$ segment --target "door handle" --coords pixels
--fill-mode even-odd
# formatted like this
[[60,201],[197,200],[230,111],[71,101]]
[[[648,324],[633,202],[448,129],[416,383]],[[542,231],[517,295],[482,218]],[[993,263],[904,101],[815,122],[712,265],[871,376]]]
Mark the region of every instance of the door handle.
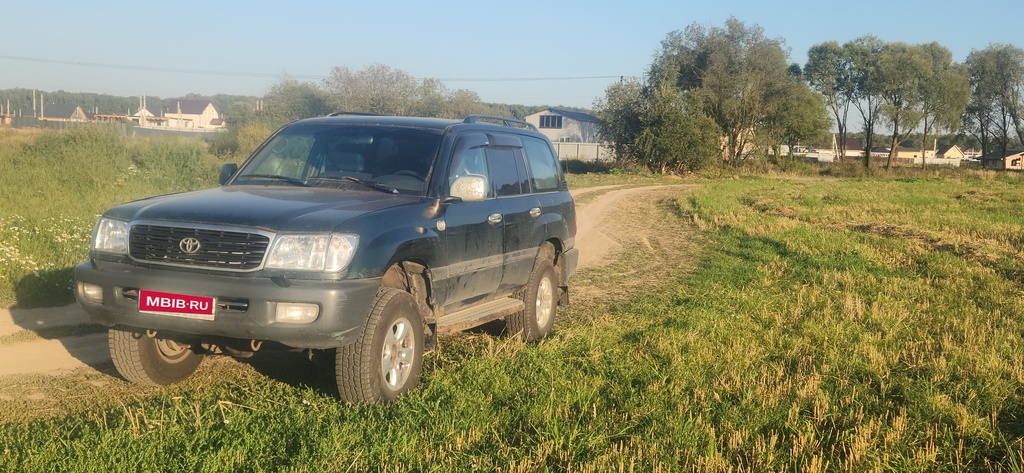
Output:
[[503,219],[502,215],[498,213],[493,213],[495,214],[490,214],[487,218],[488,223],[491,224],[496,224],[501,223]]
[[530,209],[529,214],[531,217],[536,218],[540,216],[542,212],[540,208],[539,207],[535,207]]

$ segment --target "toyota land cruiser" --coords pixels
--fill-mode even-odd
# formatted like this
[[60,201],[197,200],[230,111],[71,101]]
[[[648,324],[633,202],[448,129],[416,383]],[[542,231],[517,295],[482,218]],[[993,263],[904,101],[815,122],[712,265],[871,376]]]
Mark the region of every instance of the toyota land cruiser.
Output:
[[551,333],[557,306],[568,302],[568,282],[577,265],[575,209],[551,143],[529,123],[504,118],[475,116],[457,120],[336,114],[293,122],[274,133],[242,165],[228,164],[221,169],[219,188],[151,198],[112,207],[101,216],[94,230],[89,260],[75,267],[76,297],[92,320],[109,327],[109,350],[118,373],[131,382],[161,385],[182,381],[194,372],[205,354],[224,354],[245,357],[264,347],[285,347],[332,355],[339,395],[349,402],[370,403],[392,400],[418,384],[425,348],[432,347],[437,336],[503,318],[508,332],[530,341]]

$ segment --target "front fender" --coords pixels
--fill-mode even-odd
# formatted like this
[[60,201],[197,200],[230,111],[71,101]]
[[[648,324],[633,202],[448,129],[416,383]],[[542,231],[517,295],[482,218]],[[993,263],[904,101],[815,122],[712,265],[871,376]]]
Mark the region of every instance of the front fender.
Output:
[[429,268],[442,265],[443,256],[441,239],[437,232],[431,229],[420,227],[402,227],[391,229],[383,233],[377,234],[360,241],[360,247],[349,269],[348,278],[374,278],[383,276],[384,272],[394,263],[402,261],[417,261]]

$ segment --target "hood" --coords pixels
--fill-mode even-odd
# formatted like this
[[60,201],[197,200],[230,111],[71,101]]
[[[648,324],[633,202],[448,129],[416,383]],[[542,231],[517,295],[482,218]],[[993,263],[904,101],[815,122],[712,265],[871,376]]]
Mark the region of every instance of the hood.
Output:
[[237,185],[192,192],[155,197],[117,206],[105,214],[110,217],[126,220],[148,220],[259,228],[276,232],[330,232],[353,217],[391,207],[418,201],[418,197],[372,192],[319,188]]

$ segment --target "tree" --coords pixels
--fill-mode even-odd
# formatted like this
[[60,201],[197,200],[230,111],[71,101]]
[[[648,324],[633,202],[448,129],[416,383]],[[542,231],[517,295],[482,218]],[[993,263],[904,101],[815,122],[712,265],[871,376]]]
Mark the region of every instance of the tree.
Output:
[[457,89],[448,95],[448,108],[450,115],[446,118],[463,118],[472,114],[490,114],[490,107],[483,103],[477,93],[466,89]]
[[967,63],[971,93],[967,110],[963,118],[965,128],[980,141],[983,155],[988,155],[991,151],[991,142],[995,133],[994,126],[997,121],[995,110],[997,106],[998,87],[997,80],[998,73],[993,51],[987,50],[975,50],[968,56]]
[[903,139],[919,125],[923,117],[922,108],[922,81],[930,72],[930,58],[922,48],[903,43],[885,43],[877,60],[879,85],[882,101],[881,114],[888,122],[892,130],[890,149],[886,164],[886,170],[891,169],[893,159]]
[[706,167],[714,158],[718,150],[719,140],[719,129],[712,120],[699,111],[699,105],[690,98],[689,102],[677,89],[666,84],[650,88],[647,93],[640,110],[640,121],[643,128],[636,140],[634,147],[645,166],[661,173],[694,171]]
[[449,90],[441,80],[429,78],[418,80],[406,72],[383,65],[375,64],[358,71],[352,71],[346,67],[334,67],[323,83],[328,102],[338,111],[370,113],[385,115],[413,115],[446,118],[459,118],[472,114],[487,114],[491,109],[484,104],[476,93],[465,89]]
[[[967,107],[970,94],[968,76],[966,68],[952,60],[952,53],[946,48],[935,42],[921,46],[930,59],[930,72],[921,81],[922,92],[922,129],[921,156],[925,156],[929,135],[934,130],[953,131],[959,127],[961,118]],[[922,168],[926,165],[922,158]]]
[[837,151],[840,160],[845,157],[848,126],[848,115],[856,93],[854,79],[852,53],[849,46],[841,46],[834,41],[813,45],[808,52],[808,61],[803,72],[804,77],[812,89],[822,94],[825,105],[832,114],[838,133]]
[[[817,142],[827,135],[832,123],[822,95],[814,91],[805,83],[795,78],[785,96],[785,100],[765,120],[760,127],[766,135],[769,143],[783,143],[787,145],[790,151],[790,157],[795,146],[802,142]],[[779,156],[777,149],[774,155]]]
[[313,83],[302,82],[286,77],[272,86],[270,90],[264,97],[266,112],[266,118],[276,127],[298,119],[326,115],[331,109],[322,90]]
[[749,27],[735,18],[729,18],[724,28],[708,28],[695,24],[686,28],[685,33],[671,32],[662,43],[662,48],[651,68],[652,86],[667,81],[697,100],[705,114],[714,120],[724,134],[724,158],[735,163],[744,156],[758,124],[783,103],[791,78],[782,40],[765,38],[762,28],[755,26]]
[[1022,99],[1024,92],[1024,50],[1016,46],[1001,44],[993,44],[982,50],[973,50],[967,60],[971,93],[968,107],[964,117],[965,127],[981,141],[984,154],[992,153],[995,146],[1004,157],[1013,143],[1013,134],[1016,133],[1017,142],[1024,146],[1024,120],[1021,115],[1024,110]]
[[720,155],[719,147],[721,131],[715,123],[701,111],[701,106],[691,97],[685,96],[671,84],[664,82],[654,85],[643,86],[635,78],[618,82],[608,87],[605,97],[596,103],[597,115],[600,119],[600,131],[603,138],[612,142],[617,161],[635,163],[660,173],[693,171],[706,167]]
[[599,100],[595,103],[596,115],[599,119],[599,132],[602,138],[611,142],[617,161],[626,162],[637,159],[636,153],[633,147],[643,130],[640,112],[643,106],[643,89],[641,83],[635,79],[627,79],[610,85],[606,90],[604,98]]
[[867,169],[871,164],[871,152],[875,125],[880,116],[881,106],[883,102],[880,67],[878,61],[883,45],[882,41],[871,35],[866,35],[847,43],[843,47],[849,52],[851,61],[851,78],[853,85],[853,103],[861,117],[864,136],[864,165]]
[[373,113],[384,115],[410,115],[416,107],[420,85],[415,78],[406,72],[383,65],[376,64],[354,72],[343,66],[334,67],[327,78],[322,82],[328,98],[328,103],[340,111]]
[[421,81],[417,95],[417,101],[415,107],[415,114],[419,116],[445,118],[460,118],[473,114],[489,114],[489,107],[485,106],[476,93],[465,89],[450,91],[441,80],[428,78]]

